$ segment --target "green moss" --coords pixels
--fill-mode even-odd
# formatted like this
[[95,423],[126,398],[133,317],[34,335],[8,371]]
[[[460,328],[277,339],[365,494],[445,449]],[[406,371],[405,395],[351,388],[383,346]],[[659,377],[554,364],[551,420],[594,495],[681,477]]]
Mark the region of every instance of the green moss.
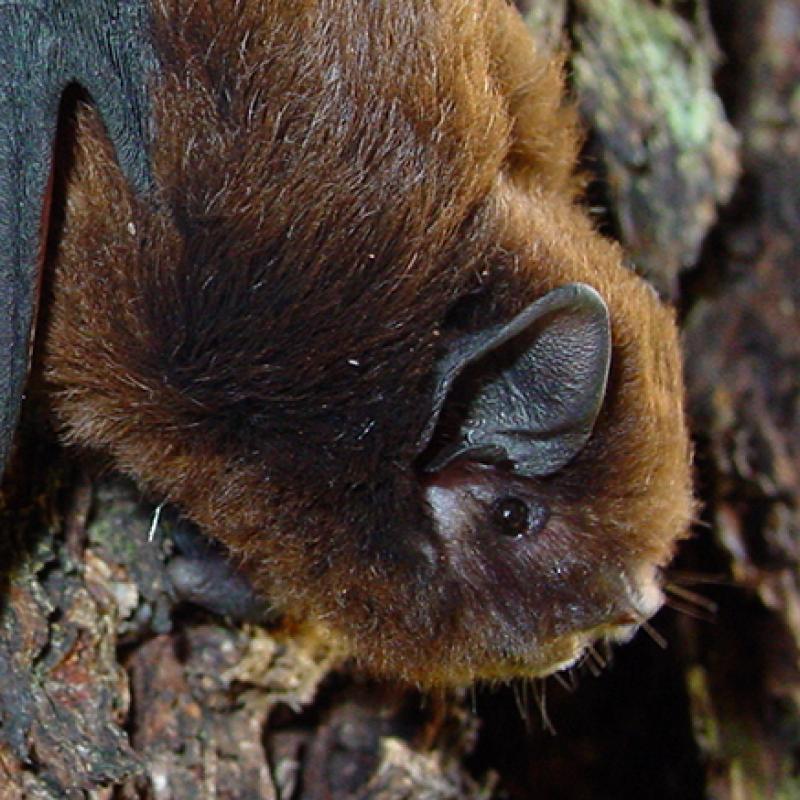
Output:
[[621,235],[636,264],[667,293],[680,270],[695,263],[704,236],[714,221],[716,204],[729,198],[738,175],[737,136],[725,119],[723,107],[712,86],[713,59],[716,51],[708,31],[700,22],[694,26],[667,6],[657,6],[643,0],[577,0],[575,35],[579,50],[574,59],[575,80],[581,107],[603,145],[609,183]]
[[[708,55],[695,39],[689,26],[683,19],[666,9],[654,7],[636,0],[585,0],[582,4],[590,15],[595,37],[602,40],[604,54],[616,58],[615,73],[619,81],[615,100],[626,103],[638,99],[663,112],[669,134],[686,147],[705,146],[712,137],[720,112],[719,100],[710,87],[711,62]],[[591,77],[584,74],[584,79],[591,82]]]

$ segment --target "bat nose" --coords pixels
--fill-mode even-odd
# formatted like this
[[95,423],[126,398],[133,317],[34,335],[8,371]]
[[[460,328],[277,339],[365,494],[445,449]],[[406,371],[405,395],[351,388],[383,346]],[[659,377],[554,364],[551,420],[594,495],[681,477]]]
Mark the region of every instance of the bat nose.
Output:
[[622,575],[623,587],[622,596],[615,609],[608,619],[608,635],[617,642],[626,642],[634,635],[638,628],[657,612],[663,604],[664,598],[660,585],[658,570],[648,566],[631,575]]

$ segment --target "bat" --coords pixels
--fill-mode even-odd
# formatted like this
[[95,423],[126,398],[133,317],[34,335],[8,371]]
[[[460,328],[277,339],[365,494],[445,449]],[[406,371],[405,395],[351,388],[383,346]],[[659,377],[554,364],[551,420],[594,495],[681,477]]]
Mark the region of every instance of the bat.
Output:
[[660,572],[688,527],[692,507],[690,449],[684,418],[681,366],[674,315],[625,264],[620,248],[597,233],[580,199],[582,180],[574,171],[581,137],[558,59],[539,53],[517,13],[502,0],[388,0],[378,3],[331,0],[164,0],[120,5],[83,0],[6,6],[0,13],[0,31],[34,30],[33,36],[4,36],[1,51],[17,70],[0,91],[8,133],[1,158],[0,208],[13,251],[2,256],[3,295],[12,308],[1,329],[8,366],[3,380],[5,448],[13,432],[30,347],[57,106],[65,85],[77,82],[89,95],[73,114],[60,231],[46,266],[51,297],[47,327],[37,332],[52,412],[64,441],[105,456],[223,545],[257,591],[292,620],[310,621],[372,673],[430,687],[545,675],[574,663],[596,639],[625,640],[661,606]]

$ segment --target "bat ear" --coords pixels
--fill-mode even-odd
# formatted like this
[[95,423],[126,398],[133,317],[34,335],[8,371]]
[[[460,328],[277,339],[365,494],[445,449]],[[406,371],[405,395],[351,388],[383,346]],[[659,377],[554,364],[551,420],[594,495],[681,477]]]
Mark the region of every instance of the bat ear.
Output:
[[611,351],[610,321],[606,304],[597,292],[585,284],[571,284],[555,289],[528,306],[509,322],[455,340],[437,367],[432,414],[421,440],[421,450],[427,447],[436,431],[438,440],[448,441],[425,465],[426,471],[436,471],[463,457],[489,463],[508,462],[516,473],[529,477],[550,475],[570,462],[587,443],[603,401],[608,377]]

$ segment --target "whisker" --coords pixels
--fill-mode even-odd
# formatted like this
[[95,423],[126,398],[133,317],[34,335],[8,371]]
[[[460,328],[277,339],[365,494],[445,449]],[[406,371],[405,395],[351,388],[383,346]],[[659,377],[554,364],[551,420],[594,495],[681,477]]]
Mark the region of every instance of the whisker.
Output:
[[690,605],[695,606],[713,615],[717,613],[718,609],[717,603],[691,590],[681,586],[668,583],[664,587],[666,592],[672,594],[685,601]]
[[605,661],[607,666],[611,664],[614,658],[614,654],[612,642],[608,639],[601,640],[601,644],[603,652],[602,656]]
[[592,660],[597,666],[601,671],[606,668],[608,664],[607,660],[602,657],[593,644],[589,644],[587,647],[587,652],[590,656]]
[[598,667],[598,666],[589,654],[588,649],[578,664],[578,666],[586,669],[591,673],[593,677],[598,678],[602,673],[602,669]]
[[717,603],[695,592],[673,584],[667,583],[664,588],[666,594],[665,605],[677,612],[698,620],[706,622],[715,622],[718,609]]
[[736,585],[729,576],[723,573],[705,573],[688,571],[673,569],[669,569],[666,573],[669,584],[673,585],[677,584],[682,586],[689,585],[707,585],[730,586]]
[[572,667],[569,671],[569,682],[573,692],[578,690],[580,680],[578,672],[576,668]]
[[534,699],[539,710],[543,729],[552,735],[556,735],[556,730],[552,722],[547,713],[546,704],[546,679],[535,679],[532,685]]
[[715,615],[696,608],[688,604],[675,599],[667,597],[664,602],[664,606],[682,615],[703,622],[712,623],[716,621]]
[[641,629],[662,649],[668,649],[668,643],[664,636],[657,631],[647,620],[641,620],[640,625]]
[[147,536],[148,543],[153,543],[162,512],[167,501],[163,501],[157,505],[154,511]]
[[573,673],[571,669],[565,674],[563,671],[554,673],[552,676],[564,690],[571,694],[575,691],[575,685],[573,679]]
[[[527,681],[519,682],[515,681],[511,686],[514,699],[517,710],[524,725],[526,732],[530,733],[531,729],[527,698]],[[523,699],[523,693],[526,695]]]

